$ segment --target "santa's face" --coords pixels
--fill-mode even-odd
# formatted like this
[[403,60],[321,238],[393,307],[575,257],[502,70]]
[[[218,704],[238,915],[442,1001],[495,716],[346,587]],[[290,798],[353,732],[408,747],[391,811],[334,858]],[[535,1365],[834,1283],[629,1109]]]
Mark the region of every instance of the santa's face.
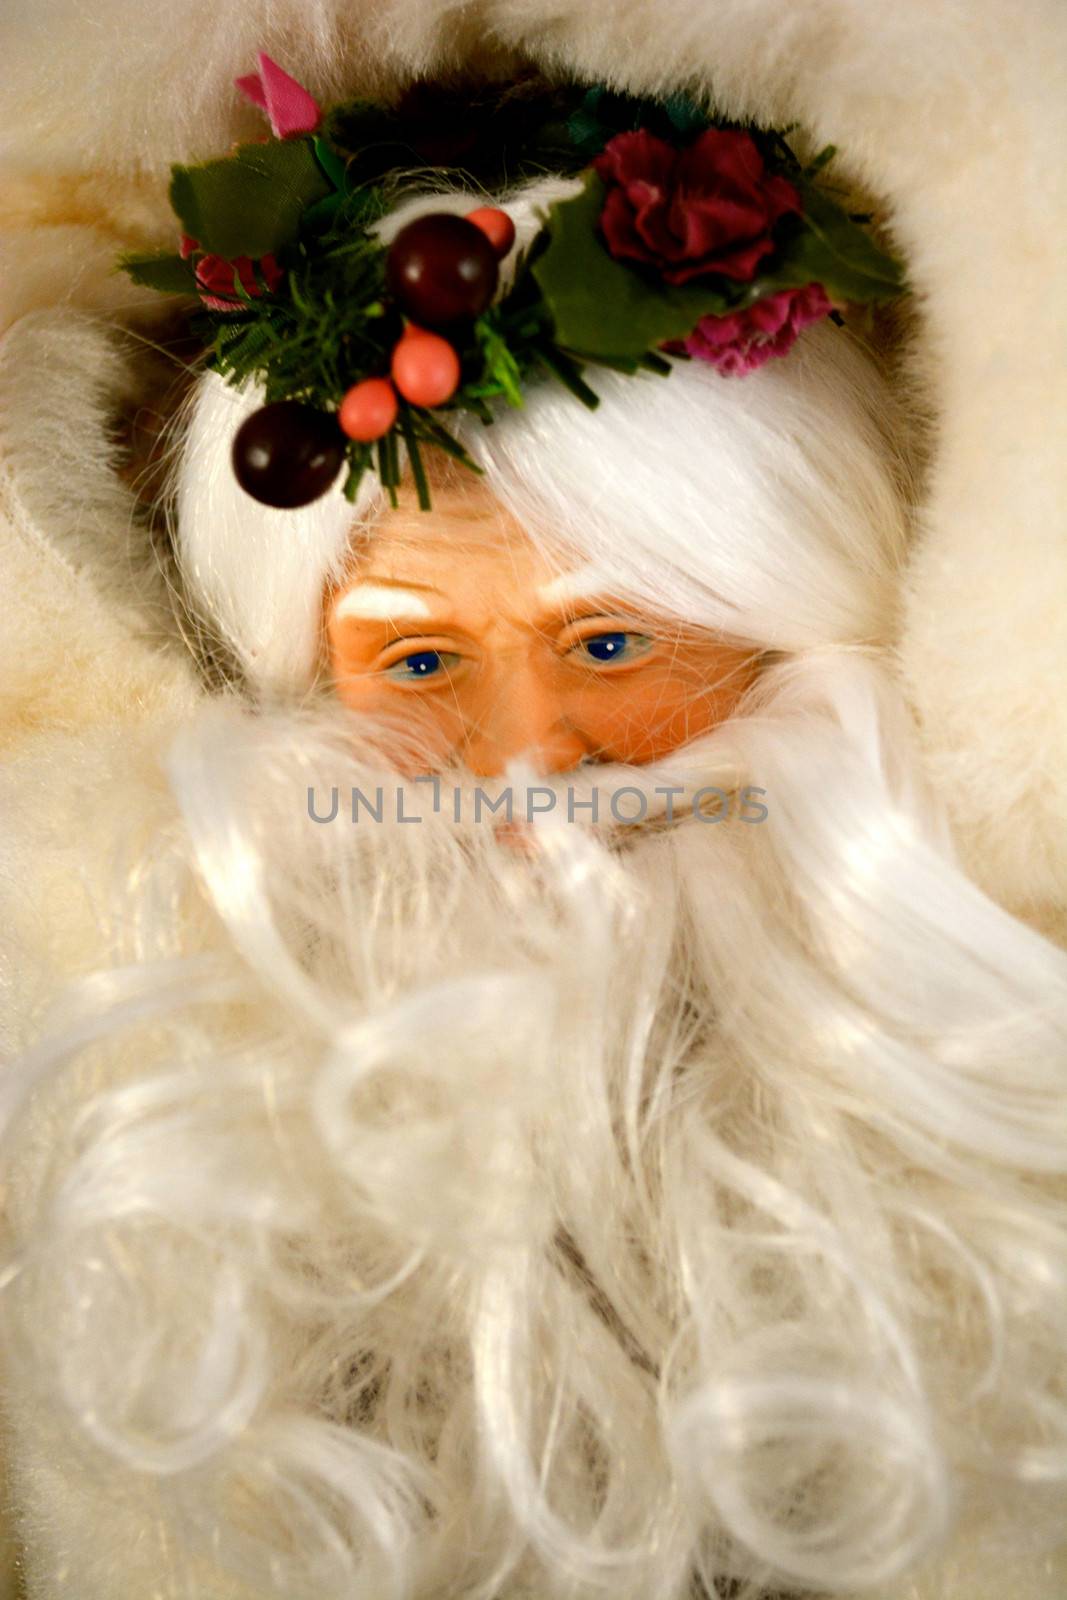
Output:
[[480,482],[449,479],[435,487],[432,513],[420,512],[410,496],[383,518],[343,581],[327,596],[326,627],[330,667],[339,696],[354,710],[397,717],[419,738],[435,768],[459,761],[476,775],[497,775],[521,755],[544,773],[561,773],[587,760],[640,765],[658,760],[728,717],[757,671],[753,652],[681,623],[658,618],[606,591],[601,577],[586,564],[561,571]]

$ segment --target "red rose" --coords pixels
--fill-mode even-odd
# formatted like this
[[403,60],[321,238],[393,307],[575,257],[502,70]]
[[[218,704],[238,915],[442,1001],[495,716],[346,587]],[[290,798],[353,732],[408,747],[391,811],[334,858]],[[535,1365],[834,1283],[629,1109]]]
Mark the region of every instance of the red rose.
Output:
[[644,130],[616,135],[593,164],[608,188],[600,224],[611,255],[653,265],[667,283],[681,284],[709,273],[747,282],[752,280],[762,259],[774,250],[773,228],[782,216],[803,210],[796,188],[782,176],[766,172],[760,151],[749,134],[739,130],[709,129],[686,149],[680,151]]
[[772,357],[783,356],[790,350],[803,328],[827,315],[833,308],[821,285],[812,284],[801,288],[787,289],[768,296],[744,310],[723,316],[706,315],[687,338],[668,347],[709,363],[728,376],[743,375],[756,369]]
[[[195,264],[195,277],[202,304],[210,309],[224,311],[239,309],[244,302],[234,286],[237,281],[251,299],[260,297],[264,291],[273,292],[281,281],[283,274],[273,255],[265,255],[256,262],[247,257],[229,259],[213,254],[204,254]],[[186,260],[200,249],[197,241],[183,234],[180,243],[180,256]]]

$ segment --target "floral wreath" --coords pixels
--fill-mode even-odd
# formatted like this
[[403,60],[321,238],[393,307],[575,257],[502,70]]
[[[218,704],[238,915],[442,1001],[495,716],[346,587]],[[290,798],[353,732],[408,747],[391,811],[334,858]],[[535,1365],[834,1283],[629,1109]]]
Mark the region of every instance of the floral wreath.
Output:
[[[236,385],[257,379],[267,402],[244,422],[233,443],[233,467],[244,490],[270,506],[300,507],[327,491],[346,464],[345,494],[352,500],[372,465],[395,506],[403,441],[422,508],[431,505],[421,447],[432,446],[479,470],[442,418],[463,411],[491,424],[495,400],[518,408],[530,380],[552,377],[589,408],[599,403],[583,372],[587,366],[670,375],[673,358],[705,360],[726,376],[742,375],[789,351],[802,329],[846,304],[885,301],[904,292],[902,267],[873,242],[861,217],[849,214],[812,181],[835,153],[832,145],[803,167],[779,133],[722,123],[684,97],[652,103],[599,88],[569,88],[499,97],[474,134],[440,149],[451,120],[438,104],[390,109],[358,101],[326,110],[263,52],[257,72],[236,83],[270,118],[274,139],[238,146],[228,158],[173,168],[169,197],[182,230],[178,254],[125,255],[119,265],[140,285],[199,298],[199,328],[210,366]],[[497,162],[499,178],[549,171],[581,177],[581,191],[548,207],[541,230],[519,258],[507,292],[498,297],[499,263],[515,246],[515,226],[499,207],[421,215],[384,247],[374,230],[408,183],[443,160],[472,172]]]

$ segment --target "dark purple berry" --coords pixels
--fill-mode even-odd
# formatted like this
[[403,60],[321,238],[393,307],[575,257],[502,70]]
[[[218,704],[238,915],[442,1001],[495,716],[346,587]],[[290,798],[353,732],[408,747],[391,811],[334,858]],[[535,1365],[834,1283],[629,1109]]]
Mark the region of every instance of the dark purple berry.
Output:
[[403,312],[417,325],[434,329],[477,317],[489,307],[498,283],[497,256],[484,232],[465,218],[448,213],[435,213],[418,218],[400,231],[388,252],[386,285]]
[[344,459],[345,442],[335,416],[294,401],[277,401],[258,410],[248,417],[234,437],[232,453],[233,470],[242,488],[255,499],[270,506],[289,509],[306,505],[326,492],[336,478]]

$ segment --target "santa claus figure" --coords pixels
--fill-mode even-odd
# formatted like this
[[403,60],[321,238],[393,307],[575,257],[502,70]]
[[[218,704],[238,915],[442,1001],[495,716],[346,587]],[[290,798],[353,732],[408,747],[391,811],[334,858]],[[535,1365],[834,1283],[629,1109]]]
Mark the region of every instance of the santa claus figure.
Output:
[[[735,6],[444,10],[241,7],[229,22],[192,4],[133,33],[122,8],[15,26],[10,327],[0,352],[6,617],[2,866],[4,1254],[0,1265],[11,1596],[241,1600],[782,1600],[845,1594],[895,1600],[1052,1600],[1064,1590],[1067,961],[1064,945],[1063,551],[1053,543],[1053,296],[1043,185],[1059,22],[1033,4],[1005,42],[991,7],[859,17],[850,6]],[[608,79],[667,120],[609,128],[590,152],[473,184],[518,102],[526,151],[531,62],[557,91]],[[463,94],[494,114],[448,125],[402,91],[464,68]],[[449,262],[478,258],[484,300],[453,310]],[[152,274],[173,276],[182,333],[153,313]],[[356,144],[330,102],[392,129]],[[281,162],[294,231],[271,250]],[[138,283],[104,274],[118,244],[139,251]],[[616,116],[626,96],[582,91],[583,115]],[[178,229],[152,178],[174,157]],[[910,302],[874,293],[897,253]],[[122,80],[106,110],[99,87],[122,41]],[[204,195],[245,163],[221,210]],[[85,173],[57,187],[58,150]]]

